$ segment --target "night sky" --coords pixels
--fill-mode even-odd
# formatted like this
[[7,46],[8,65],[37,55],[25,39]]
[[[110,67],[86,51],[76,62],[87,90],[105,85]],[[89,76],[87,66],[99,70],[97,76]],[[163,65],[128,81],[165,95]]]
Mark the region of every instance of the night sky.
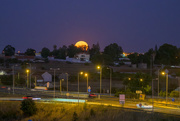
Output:
[[55,44],[58,48],[66,45],[75,44],[77,41],[82,40],[88,43],[90,47],[98,42],[99,42],[101,50],[106,46],[112,43],[116,43],[123,48],[124,52],[147,52],[150,48],[154,48],[157,43],[158,47],[165,43],[171,44],[180,47],[180,0],[0,0],[0,51],[2,51],[7,44],[12,45],[18,51],[25,52],[27,48],[32,48],[39,52],[44,46],[52,50]]

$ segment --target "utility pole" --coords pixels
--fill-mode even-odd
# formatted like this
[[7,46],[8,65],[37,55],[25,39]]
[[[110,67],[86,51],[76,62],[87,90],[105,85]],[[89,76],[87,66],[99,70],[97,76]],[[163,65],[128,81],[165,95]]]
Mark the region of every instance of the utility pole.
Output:
[[152,78],[152,56],[154,55],[151,55],[150,60],[150,75]]
[[158,69],[158,100],[159,98],[159,73],[160,69]]
[[31,88],[31,62],[30,64],[30,90]]
[[35,77],[35,88],[36,86],[36,75]]
[[67,77],[67,93],[68,91],[68,73],[66,73]]
[[13,94],[14,96],[14,92],[15,80],[15,75],[14,68],[14,64],[13,66]]
[[54,70],[54,99],[55,97],[55,72],[56,70],[60,70],[60,68],[50,68],[50,70]]
[[60,96],[61,94],[61,79],[60,81]]

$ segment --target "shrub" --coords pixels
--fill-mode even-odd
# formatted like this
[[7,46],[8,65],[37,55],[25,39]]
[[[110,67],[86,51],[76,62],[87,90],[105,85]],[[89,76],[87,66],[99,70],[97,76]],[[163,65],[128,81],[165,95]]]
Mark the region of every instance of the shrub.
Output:
[[87,109],[87,104],[85,102],[83,106],[84,111],[88,110]]
[[37,109],[34,101],[30,99],[27,99],[23,100],[21,104],[21,108],[19,108],[23,111],[24,115],[28,116],[32,116],[32,115],[36,114]]
[[95,116],[95,112],[92,108],[90,111],[90,116]]
[[115,95],[117,97],[119,97],[119,94],[124,94],[124,92],[116,92]]
[[91,64],[87,63],[84,63],[85,66],[89,66]]
[[65,62],[68,64],[72,64],[72,62],[68,61]]
[[78,116],[76,112],[74,112],[73,115],[73,117],[72,121],[77,121],[78,120]]
[[177,91],[173,91],[170,93],[170,97],[179,97],[179,92]]
[[159,94],[159,96],[166,97],[166,91],[163,92],[162,89]]

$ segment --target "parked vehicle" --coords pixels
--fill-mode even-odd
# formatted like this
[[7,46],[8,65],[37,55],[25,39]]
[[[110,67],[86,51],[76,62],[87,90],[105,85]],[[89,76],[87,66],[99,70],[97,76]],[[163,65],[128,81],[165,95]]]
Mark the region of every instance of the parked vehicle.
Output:
[[93,93],[89,94],[89,98],[90,97],[94,98],[97,97],[97,95]]
[[[48,90],[47,87],[39,86],[37,86],[33,89],[36,90]],[[33,91],[33,90],[32,89],[32,91]]]
[[37,100],[41,100],[41,98],[39,98],[31,96],[25,96],[21,98],[26,99]]
[[149,105],[145,103],[140,103],[136,105],[138,108],[147,108],[145,109],[149,108],[153,108],[153,106],[151,105]]
[[31,96],[25,96],[21,98],[24,99],[31,99],[32,101],[33,97]]

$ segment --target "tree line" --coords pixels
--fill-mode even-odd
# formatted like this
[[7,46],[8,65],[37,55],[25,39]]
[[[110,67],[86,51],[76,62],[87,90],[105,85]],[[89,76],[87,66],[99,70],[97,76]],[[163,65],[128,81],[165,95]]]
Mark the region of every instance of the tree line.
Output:
[[[89,47],[88,46],[88,50],[84,50],[82,46],[82,49],[81,47],[79,48],[72,44],[68,46],[64,45],[63,46],[58,48],[56,44],[55,46],[54,44],[53,49],[51,52],[47,47],[42,48],[41,52],[41,56],[44,58],[46,58],[49,56],[53,56],[57,59],[66,59],[67,55],[68,56],[71,58],[75,56],[77,54],[83,52],[90,54],[90,59],[93,63],[103,65],[109,65],[113,64],[114,61],[119,61],[119,58],[122,57],[123,50],[121,46],[120,47],[117,43],[113,43],[109,45],[104,48],[103,52],[100,52],[100,47],[98,42],[97,44],[93,44],[91,48]],[[165,43],[166,44],[161,45],[158,50],[157,44],[154,49],[152,48],[151,48],[146,52],[144,54],[140,54],[136,52],[134,53],[129,54],[128,57],[132,63],[132,64],[143,63],[147,63],[148,65],[149,66],[151,62],[154,64],[174,65],[179,65],[180,63],[180,49],[173,45]],[[11,56],[15,54],[15,48],[10,45],[6,45],[2,52],[6,56]],[[29,48],[25,51],[25,55],[30,56],[35,56],[36,50],[31,48]]]

